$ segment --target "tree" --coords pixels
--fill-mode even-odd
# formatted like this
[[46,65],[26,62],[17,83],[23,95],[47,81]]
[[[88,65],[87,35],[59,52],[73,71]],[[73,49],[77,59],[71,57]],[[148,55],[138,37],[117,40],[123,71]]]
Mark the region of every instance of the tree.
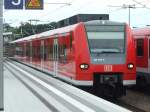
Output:
[[17,38],[20,38],[28,36],[35,34],[36,34],[46,31],[51,30],[55,28],[57,28],[57,23],[56,22],[52,22],[48,24],[44,24],[32,25],[30,23],[26,22],[27,23],[22,23],[21,26],[17,27],[19,28],[14,28],[14,29],[13,33],[19,35]]

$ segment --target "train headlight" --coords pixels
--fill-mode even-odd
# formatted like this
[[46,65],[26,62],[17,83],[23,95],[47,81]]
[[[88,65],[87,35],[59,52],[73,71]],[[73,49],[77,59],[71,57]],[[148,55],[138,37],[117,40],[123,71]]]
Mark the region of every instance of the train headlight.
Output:
[[129,64],[128,65],[128,69],[133,69],[134,67],[135,66],[131,63]]
[[89,65],[87,64],[80,64],[80,68],[83,69],[88,69],[89,67]]

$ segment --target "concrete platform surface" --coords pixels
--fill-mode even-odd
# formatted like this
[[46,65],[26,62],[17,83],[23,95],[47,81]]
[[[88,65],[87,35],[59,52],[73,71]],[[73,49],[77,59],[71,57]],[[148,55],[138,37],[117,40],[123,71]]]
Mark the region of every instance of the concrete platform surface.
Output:
[[50,112],[50,110],[35,96],[17,79],[5,68],[4,69],[4,111],[7,112]]

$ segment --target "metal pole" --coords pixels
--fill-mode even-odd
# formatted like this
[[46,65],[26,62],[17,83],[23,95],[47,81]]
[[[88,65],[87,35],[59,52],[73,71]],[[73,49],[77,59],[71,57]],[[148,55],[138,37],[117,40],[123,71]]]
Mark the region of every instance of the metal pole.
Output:
[[128,20],[129,24],[128,22],[129,26],[131,23],[131,7],[132,9],[139,8],[145,8],[143,7],[136,7],[135,4],[131,5],[122,4],[124,5],[120,6],[111,6],[111,5],[108,7],[118,7],[126,9],[128,8]]
[[128,8],[129,10],[129,27],[130,25],[130,7],[131,9],[130,4]]
[[3,98],[3,0],[0,0],[0,110],[3,110],[4,109]]

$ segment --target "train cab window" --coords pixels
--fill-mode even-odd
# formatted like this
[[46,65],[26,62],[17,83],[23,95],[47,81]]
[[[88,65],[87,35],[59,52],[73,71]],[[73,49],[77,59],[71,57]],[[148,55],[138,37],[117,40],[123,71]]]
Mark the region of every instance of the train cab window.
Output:
[[144,39],[137,39],[137,56],[144,56]]
[[124,49],[125,51],[124,46],[125,46],[124,43],[124,32],[106,32],[108,33],[104,32],[88,32],[87,35],[88,33],[89,46],[92,54],[103,53],[124,53]]
[[91,57],[96,57],[100,55],[100,54],[104,54],[104,55],[109,53],[110,54],[117,54],[121,55],[125,53],[125,27],[124,25],[116,26],[118,25],[111,26],[105,25],[107,26],[103,25],[105,26],[99,25],[101,26],[95,25],[86,25],[87,37],[89,45],[90,53],[91,53]]

